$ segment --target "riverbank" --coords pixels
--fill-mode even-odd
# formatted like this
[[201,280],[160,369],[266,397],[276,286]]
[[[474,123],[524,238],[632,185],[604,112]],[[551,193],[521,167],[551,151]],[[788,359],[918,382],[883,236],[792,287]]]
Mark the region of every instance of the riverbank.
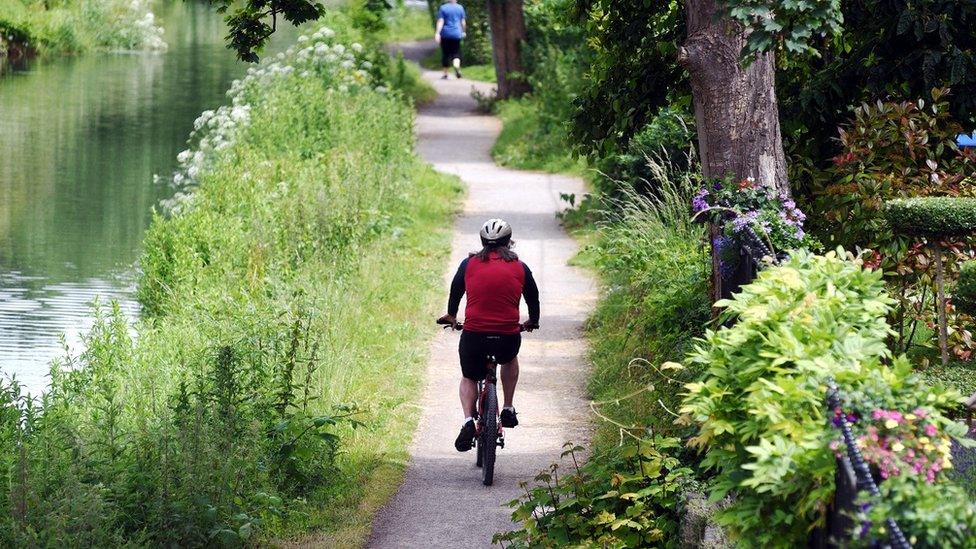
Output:
[[14,59],[21,56],[34,54],[47,55],[66,53],[78,53],[93,50],[154,50],[165,49],[166,45],[162,38],[162,30],[150,8],[148,0],[88,0],[84,2],[73,0],[53,4],[32,0],[0,0],[0,59],[7,57]]
[[461,189],[451,178],[433,173],[413,155],[411,103],[396,89],[405,77],[340,14],[332,13],[290,49],[232,86],[230,105],[202,115],[174,180],[182,189],[166,216],[156,217],[146,238],[138,292],[146,317],[131,328],[117,310],[104,309],[80,356],[68,357],[54,369],[45,398],[30,405],[15,384],[4,384],[0,446],[4,493],[0,507],[0,543],[6,546],[75,544],[92,546],[145,545],[233,545],[294,537],[304,531],[336,529],[349,510],[377,496],[367,488],[394,483],[404,463],[429,328],[439,301],[449,222]]

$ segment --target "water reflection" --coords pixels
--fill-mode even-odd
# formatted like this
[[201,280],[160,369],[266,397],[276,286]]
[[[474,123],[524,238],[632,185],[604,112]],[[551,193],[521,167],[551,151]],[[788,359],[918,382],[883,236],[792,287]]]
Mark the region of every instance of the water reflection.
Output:
[[90,327],[90,303],[96,295],[104,302],[117,298],[128,316],[139,314],[133,298],[134,264],[154,206],[173,192],[167,185],[152,183],[153,174],[171,174],[197,114],[222,103],[228,84],[246,70],[223,45],[224,25],[204,4],[192,2],[161,3],[158,13],[167,31],[168,52],[85,56],[40,62],[12,68],[0,77],[0,371],[24,381],[34,393],[42,387],[50,359],[61,354],[60,334],[77,349],[79,334]]

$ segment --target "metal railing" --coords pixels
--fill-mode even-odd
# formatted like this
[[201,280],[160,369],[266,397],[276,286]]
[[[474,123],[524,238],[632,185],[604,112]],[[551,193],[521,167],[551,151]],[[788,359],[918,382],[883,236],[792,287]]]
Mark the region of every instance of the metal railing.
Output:
[[[831,511],[828,521],[827,534],[831,539],[826,540],[828,546],[849,538],[855,526],[853,519],[858,493],[865,491],[877,498],[880,493],[869,467],[856,443],[856,439],[851,430],[846,414],[841,413],[836,425],[841,432],[847,454],[838,459],[837,486]],[[888,543],[876,543],[871,545],[881,547],[890,547],[894,549],[911,549],[911,545],[893,518],[889,517],[885,520],[889,536]],[[839,390],[834,382],[830,381],[828,385],[827,404],[830,411],[839,409],[841,405]]]

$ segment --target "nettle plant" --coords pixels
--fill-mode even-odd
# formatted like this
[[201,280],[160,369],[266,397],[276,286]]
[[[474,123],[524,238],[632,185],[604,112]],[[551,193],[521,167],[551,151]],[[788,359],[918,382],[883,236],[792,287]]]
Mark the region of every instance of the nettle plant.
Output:
[[757,184],[752,178],[737,181],[727,178],[707,185],[698,191],[692,199],[692,210],[696,220],[709,221],[721,227],[721,235],[713,245],[720,250],[723,276],[728,278],[739,262],[741,248],[746,245],[760,256],[782,257],[785,251],[813,247],[817,244],[804,230],[803,226],[806,216],[788,195],[776,193],[774,189]]

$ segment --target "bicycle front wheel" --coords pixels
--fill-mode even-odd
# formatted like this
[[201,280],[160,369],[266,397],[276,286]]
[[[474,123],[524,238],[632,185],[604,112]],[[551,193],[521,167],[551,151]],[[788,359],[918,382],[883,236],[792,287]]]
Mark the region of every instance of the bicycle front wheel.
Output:
[[481,455],[483,475],[483,485],[492,486],[497,445],[498,427],[497,423],[498,417],[498,409],[496,389],[494,383],[489,383],[486,389],[482,427],[478,444]]

